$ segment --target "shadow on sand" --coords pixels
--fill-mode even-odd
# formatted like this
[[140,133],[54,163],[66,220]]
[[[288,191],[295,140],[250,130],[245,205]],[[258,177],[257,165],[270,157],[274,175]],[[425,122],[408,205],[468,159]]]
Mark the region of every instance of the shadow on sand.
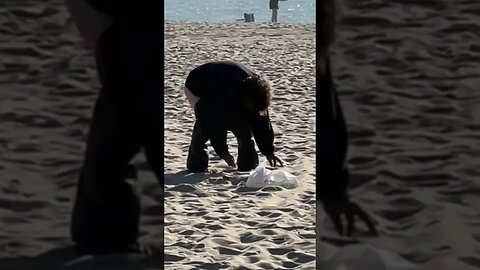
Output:
[[[247,177],[245,173],[240,174],[234,169],[226,168],[219,171],[213,171],[202,173],[190,173],[186,170],[181,171],[176,173],[165,174],[165,185],[177,186],[186,184],[191,185],[199,184],[203,182],[214,184],[231,184],[237,186],[241,181],[246,181]],[[230,179],[225,179],[224,176],[226,175],[230,175]]]
[[186,184],[190,184],[192,185],[207,181],[216,176],[217,176],[218,178],[219,174],[215,175],[211,175],[211,173],[190,173],[186,170],[175,173],[165,174],[164,173],[165,179],[164,177],[165,185],[170,185],[174,186]]
[[[170,191],[184,192],[191,193],[203,193],[195,185],[206,183],[213,185],[220,185],[234,189],[237,194],[257,194],[262,195],[266,192],[271,192],[280,191],[285,188],[270,186],[259,188],[250,188],[245,186],[245,183],[248,177],[248,173],[238,173],[238,171],[231,169],[225,169],[220,172],[215,171],[206,173],[190,173],[187,171],[182,171],[175,173],[165,174],[165,185],[169,187],[165,190]],[[226,174],[231,176],[228,179],[224,178]]]
[[66,247],[53,249],[34,257],[25,257],[25,256],[10,258],[0,258],[0,265],[2,270],[35,270],[39,269],[58,270],[105,269],[132,270],[163,269],[163,255],[150,256],[139,254],[116,254],[97,256],[93,257],[88,255],[83,256],[79,255],[73,247]]

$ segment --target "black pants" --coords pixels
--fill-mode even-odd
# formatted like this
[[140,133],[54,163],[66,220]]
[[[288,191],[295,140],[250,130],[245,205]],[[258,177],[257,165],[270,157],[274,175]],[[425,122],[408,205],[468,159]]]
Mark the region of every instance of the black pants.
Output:
[[94,109],[93,117],[87,141],[85,157],[79,180],[76,199],[72,216],[71,233],[74,242],[88,249],[113,249],[136,243],[139,231],[140,202],[132,186],[125,181],[125,177],[129,170],[129,163],[143,146],[149,164],[159,180],[163,178],[163,94],[162,89],[161,60],[160,55],[163,47],[155,44],[154,39],[147,34],[134,29],[115,24],[102,35],[97,44],[96,59],[98,72],[102,88]]
[[[255,168],[259,163],[258,155],[255,149],[255,145],[249,123],[245,121],[237,120],[231,124],[229,129],[237,139],[238,145],[237,169],[240,171],[248,171]],[[207,131],[197,120],[194,126],[187,161],[187,169],[191,172],[203,172],[208,170],[208,153],[206,144],[209,139],[207,133]]]

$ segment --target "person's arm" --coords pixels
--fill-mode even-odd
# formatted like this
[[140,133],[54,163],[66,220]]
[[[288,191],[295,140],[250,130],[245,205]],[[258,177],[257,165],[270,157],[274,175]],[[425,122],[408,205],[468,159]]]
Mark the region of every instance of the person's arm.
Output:
[[227,142],[227,130],[225,121],[219,112],[222,112],[218,108],[213,106],[213,104],[204,99],[200,99],[195,106],[195,110],[197,121],[206,128],[211,144],[218,156],[223,157],[227,154],[229,154]]
[[[355,227],[355,220],[357,217],[367,225],[370,233],[377,235],[378,233],[369,215],[356,203],[350,200],[348,192],[348,186],[350,179],[350,175],[348,167],[346,163],[347,149],[347,131],[345,121],[335,89],[333,85],[329,88],[320,89],[329,94],[323,96],[319,106],[325,106],[322,110],[323,115],[319,117],[322,121],[317,122],[317,131],[319,134],[317,142],[317,197],[322,203],[324,209],[331,219],[337,231],[341,235],[351,236]],[[346,218],[346,223],[341,219],[344,215]],[[329,64],[327,59],[327,70],[329,70]]]
[[267,156],[273,155],[275,150],[274,145],[274,133],[272,125],[269,116],[268,112],[263,116],[257,113],[253,114],[251,120],[251,124],[252,132],[254,136],[256,143],[261,153]]
[[319,185],[318,190],[318,198],[322,201],[330,199],[341,198],[347,196],[347,190],[350,179],[350,174],[346,163],[347,147],[347,137],[344,119],[335,93],[333,93],[334,97],[333,98],[336,104],[333,108],[338,117],[332,122],[324,126],[316,129],[319,134],[317,144],[317,160],[318,172],[317,177]]
[[[335,0],[325,0],[317,11],[317,18],[321,18],[320,23],[317,27],[319,40],[317,47],[317,86],[317,98],[318,103],[316,116],[317,124],[317,197],[322,203],[324,209],[331,219],[338,233],[344,235],[350,236],[354,230],[356,217],[365,222],[371,233],[377,234],[375,227],[367,213],[357,204],[351,201],[347,190],[350,176],[346,163],[348,139],[346,124],[336,91],[333,83],[328,52],[329,45],[334,39],[334,29],[338,7]],[[346,229],[341,218],[346,216]]]
[[326,52],[321,59],[324,63],[323,69],[317,75],[319,79],[319,86],[317,95],[317,99],[320,103],[317,109],[317,158],[318,198],[322,201],[334,198],[341,198],[347,196],[347,189],[350,177],[348,168],[346,165],[347,148],[348,142],[346,124],[336,91],[333,84],[329,58]]
[[209,130],[210,138],[210,142],[211,144],[218,156],[223,158],[224,156],[229,155],[229,152],[227,142],[227,129],[225,128],[211,128],[211,126]]

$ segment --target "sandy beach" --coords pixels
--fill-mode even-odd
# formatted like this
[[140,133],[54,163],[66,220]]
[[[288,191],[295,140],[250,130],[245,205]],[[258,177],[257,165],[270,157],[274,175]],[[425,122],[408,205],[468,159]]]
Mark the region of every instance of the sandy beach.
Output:
[[[315,76],[315,25],[271,25],[200,23],[181,24],[166,22],[165,34],[165,214],[165,269],[315,269]],[[235,60],[246,64],[269,79],[274,88],[273,104],[270,112],[276,135],[276,146],[279,156],[288,163],[286,169],[297,176],[301,184],[298,188],[291,190],[264,189],[260,190],[248,190],[238,185],[247,175],[233,172],[211,152],[211,174],[185,176],[184,172],[187,152],[194,121],[194,116],[181,90],[188,72],[196,66],[212,60]],[[231,133],[228,139],[231,151],[236,154],[236,141]],[[222,176],[227,173],[234,179],[224,180]]]
[[[373,214],[380,231],[380,238],[362,238],[358,240],[391,250],[418,264],[425,270],[456,269],[469,270],[480,269],[480,258],[478,225],[480,221],[479,204],[480,147],[478,135],[480,119],[478,84],[480,86],[480,49],[478,45],[480,4],[472,1],[438,1],[425,3],[407,2],[345,1],[344,17],[338,42],[334,50],[334,71],[351,138],[349,162],[353,173],[352,183],[354,198]],[[321,233],[327,239],[336,238],[333,233],[327,233],[328,221]]]
[[[315,207],[315,25],[291,25],[195,23],[165,22],[165,188],[159,187],[141,154],[135,162],[140,171],[139,183],[143,206],[141,242],[157,244],[165,242],[165,269],[315,269],[316,231],[323,244],[340,246],[353,242],[367,243],[390,250],[418,264],[425,270],[480,270],[480,235],[476,226],[480,225],[479,146],[480,115],[479,104],[480,66],[479,27],[480,3],[473,1],[440,1],[423,3],[347,1],[341,33],[333,53],[333,67],[351,138],[349,160],[352,171],[352,196],[375,218],[381,235],[377,238],[368,237],[361,223],[354,239],[339,239],[319,207]],[[93,106],[99,87],[92,53],[85,49],[62,1],[32,1],[1,1],[0,6],[0,183],[0,269],[163,269],[162,258],[130,255],[115,255],[77,258],[70,247],[69,224],[76,183]],[[275,88],[271,118],[277,134],[276,144],[279,156],[287,162],[287,170],[298,176],[300,187],[290,190],[276,189],[248,190],[238,185],[246,176],[232,171],[212,153],[210,175],[185,175],[185,163],[194,117],[181,90],[185,77],[192,68],[207,61],[221,59],[236,60],[245,63],[269,79]],[[236,142],[230,134],[229,140],[234,156]],[[162,195],[165,195],[165,218],[161,215],[163,204]]]
[[[78,258],[72,249],[69,234],[70,219],[78,174],[83,158],[84,145],[93,107],[99,88],[92,52],[84,49],[84,45],[71,20],[63,1],[4,1],[0,3],[0,118],[0,218],[0,269],[162,269],[162,258],[145,258],[141,256],[108,255],[94,258],[86,256]],[[142,199],[143,207],[141,242],[163,243],[163,231],[161,209],[163,202],[161,195],[163,191],[150,171],[142,154],[136,162],[140,170],[140,185],[145,194]]]
[[[139,169],[143,209],[140,242],[158,244],[165,240],[165,269],[315,269],[314,115],[315,105],[314,56],[314,26],[223,24],[180,24],[166,23],[165,82],[165,166],[166,190],[165,239],[161,211],[163,190],[157,183],[141,154],[135,163]],[[84,145],[94,103],[99,87],[92,53],[85,49],[62,1],[29,2],[3,2],[0,6],[0,14],[2,18],[0,59],[0,122],[0,265],[0,269],[65,269],[108,269],[163,269],[162,258],[154,257],[116,255],[76,258],[69,237],[69,224],[76,183],[83,156]],[[273,123],[278,133],[276,143],[281,157],[288,163],[288,169],[300,178],[301,186],[291,191],[277,190],[251,191],[237,188],[235,179],[242,179],[233,173],[234,181],[222,181],[220,174],[226,170],[223,164],[212,158],[211,169],[218,171],[209,176],[184,177],[186,151],[193,122],[193,113],[188,111],[181,87],[188,71],[200,63],[215,59],[229,59],[243,61],[270,79],[275,88],[274,107],[272,111]]]

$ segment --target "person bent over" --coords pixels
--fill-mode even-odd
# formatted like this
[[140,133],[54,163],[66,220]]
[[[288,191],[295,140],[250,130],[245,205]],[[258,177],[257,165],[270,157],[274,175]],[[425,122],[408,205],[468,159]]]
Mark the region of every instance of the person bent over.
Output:
[[[283,162],[275,155],[274,142],[274,131],[269,116],[268,109],[271,103],[272,89],[269,83],[242,64],[231,61],[217,61],[204,64],[192,70],[187,77],[185,84],[185,94],[195,112],[196,119],[189,149],[187,161],[187,169],[193,173],[208,171],[208,153],[206,144],[209,140],[217,155],[221,158],[230,166],[235,167],[240,171],[248,171],[254,169],[259,163],[258,155],[255,149],[255,141],[261,153],[265,155],[271,166],[283,166]],[[238,142],[238,156],[237,163],[229,151],[227,143],[227,132],[232,131]]]

